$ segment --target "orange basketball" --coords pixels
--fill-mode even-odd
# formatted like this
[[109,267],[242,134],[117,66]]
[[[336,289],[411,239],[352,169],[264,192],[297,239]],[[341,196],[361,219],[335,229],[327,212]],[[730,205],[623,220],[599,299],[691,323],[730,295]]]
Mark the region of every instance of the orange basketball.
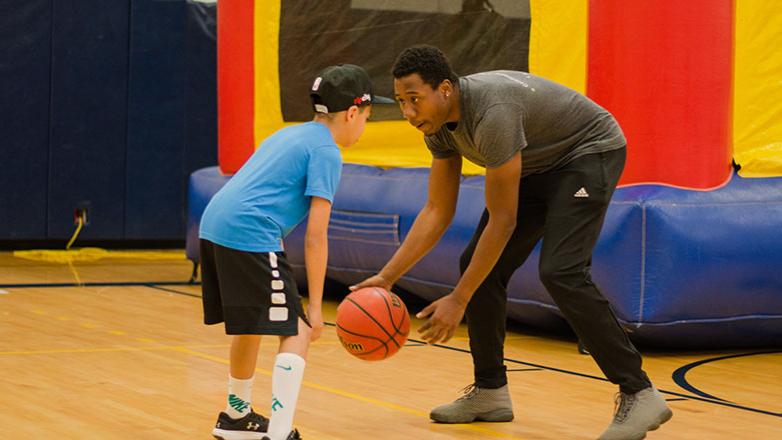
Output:
[[344,348],[351,354],[361,359],[373,361],[385,359],[395,354],[406,342],[410,326],[410,318],[406,307],[398,296],[384,289],[376,287],[366,287],[351,293],[342,301],[337,310],[336,328],[339,339]]

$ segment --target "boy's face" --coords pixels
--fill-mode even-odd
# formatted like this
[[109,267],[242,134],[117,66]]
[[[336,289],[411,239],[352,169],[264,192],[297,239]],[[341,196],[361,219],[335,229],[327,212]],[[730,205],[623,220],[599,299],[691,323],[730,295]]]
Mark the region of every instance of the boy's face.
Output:
[[432,135],[438,131],[446,121],[450,110],[450,105],[446,97],[446,92],[451,90],[450,82],[446,80],[435,89],[423,81],[418,73],[414,73],[394,80],[395,97],[400,106],[404,117],[415,127],[427,135]]

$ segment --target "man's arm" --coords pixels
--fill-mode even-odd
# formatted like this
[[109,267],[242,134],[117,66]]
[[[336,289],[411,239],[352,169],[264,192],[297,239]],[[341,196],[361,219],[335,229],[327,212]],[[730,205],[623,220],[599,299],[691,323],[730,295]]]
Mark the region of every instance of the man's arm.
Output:
[[319,339],[323,326],[322,309],[322,301],[328,254],[328,241],[327,234],[331,209],[331,203],[326,199],[314,196],[311,199],[310,211],[305,236],[305,261],[309,295],[308,318],[313,329],[312,340]]
[[502,253],[516,226],[519,186],[521,174],[521,153],[517,153],[511,160],[499,167],[486,170],[485,193],[486,206],[489,213],[489,220],[478,241],[475,251],[469,264],[453,292],[431,304],[419,313],[418,318],[433,315],[418,331],[423,334],[422,338],[430,343],[446,342],[452,337],[462,318],[467,305],[475,292],[491,271]]
[[378,274],[352,287],[352,291],[369,286],[378,286],[388,289],[436,244],[450,225],[455,213],[461,177],[462,158],[458,154],[444,159],[433,159],[429,178],[428,199],[424,207],[418,215],[403,243],[391,259]]

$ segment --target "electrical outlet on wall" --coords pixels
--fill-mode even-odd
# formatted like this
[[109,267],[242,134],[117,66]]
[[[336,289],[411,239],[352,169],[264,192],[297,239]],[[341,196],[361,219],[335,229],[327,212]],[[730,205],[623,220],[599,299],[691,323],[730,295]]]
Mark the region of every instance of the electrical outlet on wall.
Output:
[[89,225],[91,217],[90,208],[90,202],[85,201],[78,204],[74,209],[74,224],[78,224],[80,217],[82,220],[82,225],[84,226]]

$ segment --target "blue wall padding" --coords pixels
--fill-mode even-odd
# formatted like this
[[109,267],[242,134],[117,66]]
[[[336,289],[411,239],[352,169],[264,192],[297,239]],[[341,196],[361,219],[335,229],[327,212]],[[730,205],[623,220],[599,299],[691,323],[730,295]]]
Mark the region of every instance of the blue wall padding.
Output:
[[[192,172],[217,163],[217,101],[216,56],[217,52],[216,33],[216,3],[209,4],[200,2],[188,1],[185,44],[186,55],[184,76],[185,80],[184,101],[184,150],[183,165],[180,175],[182,186],[186,189]],[[183,190],[181,196],[181,213],[183,229],[183,237],[187,218],[187,192]]]
[[[735,175],[726,187],[708,192],[690,191],[650,185],[618,189],[607,213],[605,223],[594,253],[592,276],[609,299],[618,316],[636,341],[671,347],[716,347],[778,345],[782,339],[782,178],[743,179]],[[377,272],[398,248],[393,229],[402,242],[427,198],[428,169],[383,169],[345,163],[333,209],[336,220],[330,224],[328,277],[346,284],[353,284]],[[458,280],[458,258],[471,237],[483,209],[483,177],[463,178],[455,221],[435,248],[396,284],[430,301],[448,292]],[[522,323],[555,330],[568,327],[538,278],[539,246],[524,266],[513,275],[509,287],[509,316]],[[198,261],[197,238],[198,219],[209,199],[228,180],[213,167],[192,174],[187,257]],[[285,239],[286,252],[296,271],[297,283],[305,283],[303,246],[304,222]]]
[[216,162],[216,5],[182,0],[142,0],[55,2],[48,0],[3,0],[0,4],[0,109],[2,124],[0,174],[0,240],[70,239],[74,231],[74,208],[89,202],[89,224],[78,234],[81,240],[181,240],[185,236],[187,216],[187,185],[191,172]]
[[108,237],[122,237],[124,233],[124,220],[128,79],[128,45],[129,3],[124,1],[86,0],[59,4],[53,9],[51,123],[50,166],[48,208],[48,238],[69,238],[73,233],[73,208],[83,201],[89,200],[91,213],[90,226],[80,233],[81,238]]
[[184,158],[184,120],[185,112],[184,91],[187,6],[184,1],[132,0],[130,14],[130,37],[126,198],[125,215],[125,236],[136,238],[180,238],[184,231],[184,221],[177,221],[183,218],[183,206],[181,202],[187,181],[182,177],[182,165]]
[[28,239],[46,236],[47,190],[49,130],[49,107],[51,55],[50,51],[52,18],[51,0],[27,0],[11,5],[4,1],[0,5],[0,44],[0,120],[2,124],[0,145],[0,238]]

